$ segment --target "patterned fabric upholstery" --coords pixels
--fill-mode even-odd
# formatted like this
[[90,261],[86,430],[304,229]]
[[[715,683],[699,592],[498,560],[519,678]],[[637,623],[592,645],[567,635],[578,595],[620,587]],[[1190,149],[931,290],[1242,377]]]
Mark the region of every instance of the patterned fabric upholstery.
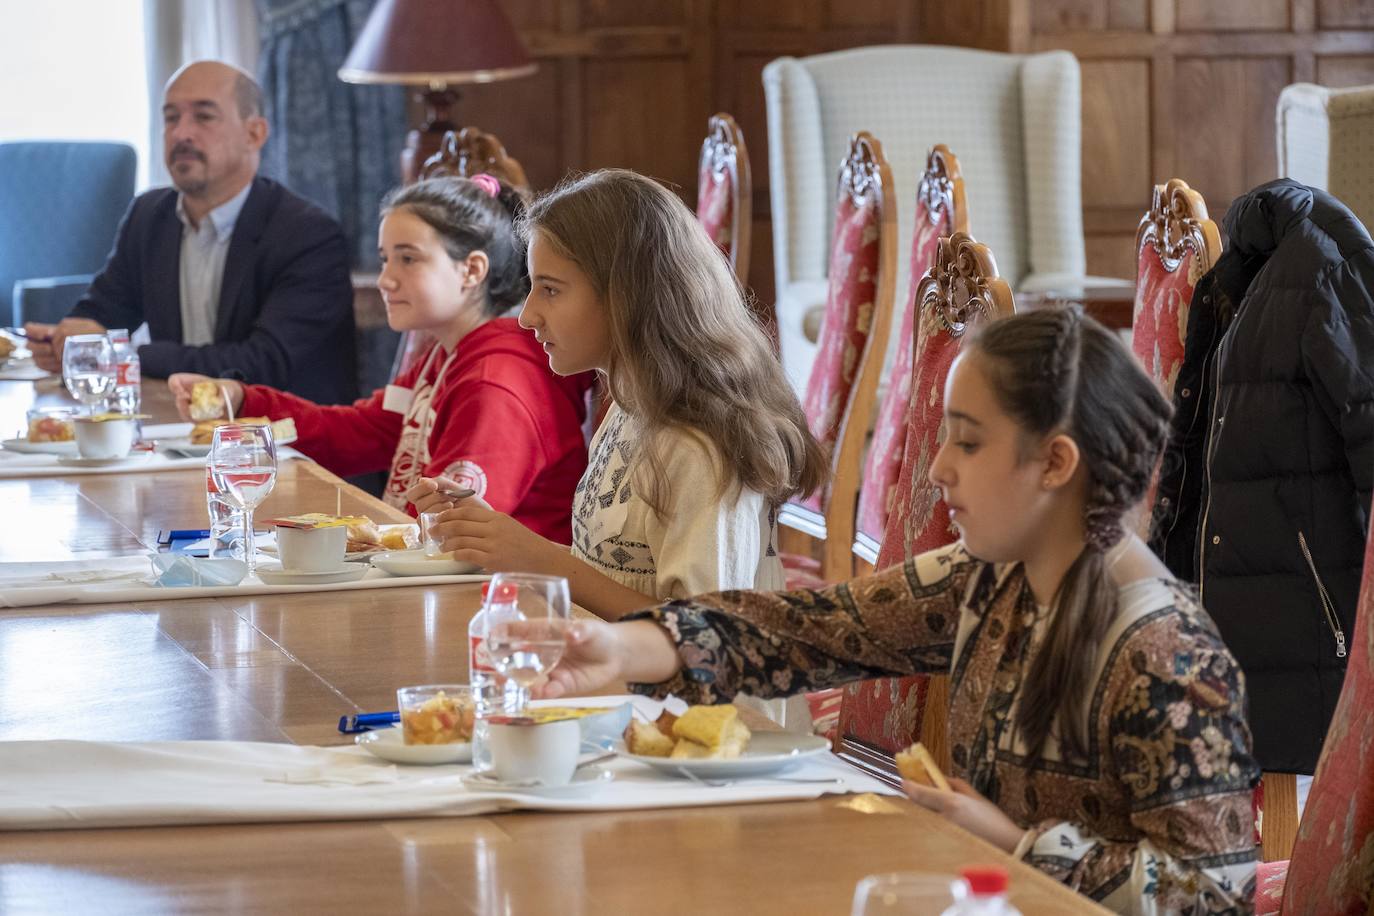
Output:
[[942,440],[944,384],[950,367],[960,348],[961,339],[948,334],[934,315],[923,314],[917,345],[915,376],[907,420],[907,438],[897,484],[898,499],[890,511],[877,566],[882,568],[899,563],[908,557],[936,548],[957,539],[948,519],[947,508],[938,489],[929,482],[928,473]]
[[1277,862],[1262,862],[1257,865],[1255,903],[1255,916],[1277,916],[1280,912],[1288,866],[1287,860]]
[[908,427],[907,421],[913,379],[914,321],[918,280],[934,266],[940,236],[950,234],[949,212],[944,209],[933,222],[924,201],[918,199],[909,276],[914,279],[898,332],[898,339],[887,392],[880,405],[861,483],[857,524],[857,532],[881,543],[888,517],[894,505]]
[[837,728],[839,735],[858,740],[894,755],[919,739],[930,678],[923,676],[875,679],[848,685],[844,688],[839,710]]
[[1283,912],[1297,914],[1350,914],[1370,912],[1374,905],[1374,537],[1367,542],[1356,620],[1343,688],[1324,743],[1288,867]]
[[728,257],[731,251],[732,240],[733,203],[729,175],[714,173],[710,167],[701,170],[698,179],[698,196],[696,210],[697,218],[714,244]]
[[1137,288],[1132,329],[1132,349],[1150,374],[1164,391],[1166,397],[1172,400],[1175,380],[1183,359],[1187,320],[1194,287],[1202,272],[1196,252],[1189,249],[1173,272],[1166,268],[1155,248],[1148,244],[1141,247],[1138,260]]
[[1284,88],[1277,102],[1276,133],[1278,160],[1278,174],[1330,192],[1349,207],[1367,228],[1374,229],[1374,171],[1368,166],[1374,148],[1374,86],[1332,89],[1307,83],[1297,83]]
[[[848,195],[841,195],[832,248],[827,306],[820,337],[820,349],[807,386],[803,407],[809,429],[828,455],[837,445],[841,422],[849,403],[860,362],[872,328],[879,255],[879,215],[877,205],[871,198],[856,207]],[[829,494],[827,488],[821,488],[801,504],[821,513]]]

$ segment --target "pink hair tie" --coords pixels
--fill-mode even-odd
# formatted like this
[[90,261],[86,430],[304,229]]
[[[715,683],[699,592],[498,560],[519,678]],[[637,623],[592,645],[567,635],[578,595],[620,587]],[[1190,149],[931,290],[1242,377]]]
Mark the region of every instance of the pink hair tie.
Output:
[[495,198],[499,196],[501,188],[499,180],[490,174],[486,173],[480,173],[471,177],[469,180],[484,190],[490,197]]

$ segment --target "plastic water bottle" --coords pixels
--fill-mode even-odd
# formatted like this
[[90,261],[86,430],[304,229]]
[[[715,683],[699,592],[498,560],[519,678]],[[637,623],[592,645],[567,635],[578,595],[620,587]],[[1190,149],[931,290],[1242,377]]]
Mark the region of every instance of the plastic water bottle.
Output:
[[141,366],[137,350],[131,343],[129,331],[125,329],[111,329],[106,334],[113,347],[116,365],[116,382],[110,397],[112,411],[122,413],[137,413],[141,404]]
[[944,911],[943,916],[1021,916],[1020,912],[1007,901],[1008,875],[1006,869],[998,865],[965,867],[960,873],[964,881],[962,886],[956,883],[956,903]]
[[518,686],[501,675],[494,667],[485,646],[485,634],[491,624],[520,619],[521,615],[517,607],[518,585],[503,582],[493,595],[490,590],[490,582],[482,587],[483,607],[470,621],[468,633],[469,651],[469,680],[475,705],[475,719],[472,745],[474,769],[487,770],[491,764],[485,719],[492,716],[518,714]]
[[243,559],[243,528],[244,520],[243,511],[225,499],[215,482],[208,463],[206,469],[207,505],[209,519],[210,557]]

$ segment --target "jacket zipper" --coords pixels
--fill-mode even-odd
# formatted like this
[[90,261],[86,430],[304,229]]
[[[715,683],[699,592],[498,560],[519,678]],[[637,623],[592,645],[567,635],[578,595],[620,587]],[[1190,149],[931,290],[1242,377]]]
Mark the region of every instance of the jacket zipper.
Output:
[[1298,535],[1299,546],[1317,587],[1323,610],[1330,628],[1335,638],[1337,647],[1336,654],[1337,658],[1345,658],[1347,654],[1345,635],[1341,626],[1328,592],[1319,575],[1303,532],[1299,530]]
[[[1182,517],[1182,513],[1177,505],[1172,507],[1173,519],[1161,543],[1161,555],[1167,550],[1168,542]],[[1200,408],[1195,403],[1191,420],[1183,436],[1184,440],[1192,433],[1197,419],[1201,412]],[[1185,460],[1181,474],[1178,490],[1181,497],[1186,488],[1188,466]],[[1210,371],[1214,355],[1210,353],[1204,362],[1203,375],[1206,376]],[[1204,455],[1204,464],[1207,459]]]
[[1198,536],[1198,556],[1199,602],[1206,608],[1205,589],[1205,560],[1209,515],[1213,492],[1211,468],[1213,457],[1214,439],[1217,423],[1217,411],[1220,400],[1219,378],[1220,374],[1221,352],[1224,347],[1226,334],[1217,349],[1213,366],[1214,372],[1212,391],[1212,401],[1205,450],[1204,448],[1207,496]]

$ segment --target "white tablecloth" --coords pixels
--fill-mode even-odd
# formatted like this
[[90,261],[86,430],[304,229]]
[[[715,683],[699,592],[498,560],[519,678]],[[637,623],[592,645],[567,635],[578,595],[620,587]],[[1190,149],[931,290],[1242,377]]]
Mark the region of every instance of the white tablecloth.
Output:
[[[32,478],[36,477],[129,474],[188,469],[204,469],[206,457],[182,457],[167,453],[154,453],[145,459],[136,459],[109,466],[87,467],[62,464],[56,455],[18,453],[0,449],[0,479]],[[301,452],[289,447],[282,447],[277,450],[278,461],[307,458]]]
[[[0,608],[14,608],[54,604],[101,604],[248,595],[332,591],[483,582],[490,578],[486,575],[456,575],[409,577],[391,576],[377,569],[370,569],[363,579],[345,583],[298,585],[267,585],[252,579],[233,586],[167,588],[152,584],[153,577],[149,559],[145,555],[96,560],[17,563],[0,563]],[[267,560],[264,565],[275,565],[275,561]]]
[[830,754],[809,758],[779,774],[791,778],[839,779],[837,783],[812,784],[774,781],[765,776],[715,788],[668,776],[620,757],[601,762],[615,777],[588,788],[549,794],[473,791],[462,784],[468,766],[407,767],[386,763],[355,747],[325,748],[249,742],[151,742],[21,741],[0,743],[0,829],[45,829],[452,816],[461,816],[513,810],[594,811],[686,807],[812,799],[828,794],[860,793],[899,794]]

